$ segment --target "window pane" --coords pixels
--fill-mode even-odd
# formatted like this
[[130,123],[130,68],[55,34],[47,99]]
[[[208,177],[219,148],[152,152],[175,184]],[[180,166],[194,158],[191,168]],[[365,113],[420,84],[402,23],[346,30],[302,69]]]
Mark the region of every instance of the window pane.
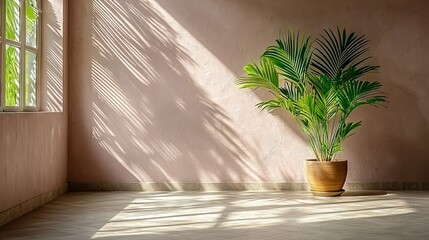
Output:
[[38,17],[38,13],[35,7],[39,6],[38,5],[38,1],[36,0],[26,0],[26,44],[29,46],[33,47],[37,47],[37,25],[39,20]]
[[7,38],[12,40],[19,41],[20,35],[20,0],[6,0],[6,36]]
[[19,59],[20,53],[20,49],[16,47],[10,45],[6,45],[6,52],[5,75],[5,88],[6,92],[5,94],[6,102],[6,106],[19,106],[20,95],[19,94],[20,86],[19,82],[20,76],[20,63]]
[[27,51],[26,54],[26,63],[25,84],[25,106],[37,107],[37,100],[36,96],[37,90],[37,54],[32,52]]

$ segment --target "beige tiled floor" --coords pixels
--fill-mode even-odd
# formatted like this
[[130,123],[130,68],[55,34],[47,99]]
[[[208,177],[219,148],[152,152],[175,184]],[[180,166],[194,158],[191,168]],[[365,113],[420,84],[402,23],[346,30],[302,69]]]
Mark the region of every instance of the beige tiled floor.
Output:
[[429,192],[396,192],[385,194],[374,192],[346,192],[345,196],[337,198],[326,198],[314,197],[308,192],[160,192],[153,193],[132,192],[87,192],[83,193],[69,193],[51,202],[19,219],[0,228],[0,239],[173,239],[335,239],[429,239]]

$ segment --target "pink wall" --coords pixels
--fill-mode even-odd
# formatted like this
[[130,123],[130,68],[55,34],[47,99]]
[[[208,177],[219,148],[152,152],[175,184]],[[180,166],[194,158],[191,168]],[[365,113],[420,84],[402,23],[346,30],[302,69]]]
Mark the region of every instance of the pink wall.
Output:
[[46,112],[30,113],[0,113],[0,206],[0,212],[10,208],[42,193],[50,191],[66,183],[67,179],[67,112],[62,110],[66,103],[62,100],[67,99],[66,92],[67,87],[64,66],[65,52],[62,50],[67,48],[64,38],[64,16],[67,12],[63,0],[48,0],[43,2],[42,38],[43,38],[42,52],[44,60],[42,66],[42,79],[47,87],[42,89],[42,109]]
[[427,39],[429,32],[428,1],[405,0],[357,1],[330,0],[326,1],[242,0],[227,1],[187,0],[132,1],[70,0],[69,50],[70,85],[69,114],[69,181],[73,183],[84,182],[252,182],[305,181],[303,170],[304,159],[313,157],[297,126],[286,113],[278,111],[271,114],[257,110],[253,105],[269,96],[266,92],[237,90],[232,81],[235,77],[243,74],[242,66],[258,58],[266,46],[272,44],[280,29],[299,29],[304,33],[317,35],[326,27],[344,27],[369,37],[374,63],[382,66],[380,74],[369,76],[382,82],[390,100],[388,109],[364,108],[352,116],[363,121],[363,127],[346,143],[346,151],[340,156],[350,161],[348,182],[408,181],[429,181],[427,152],[429,113],[429,43]]

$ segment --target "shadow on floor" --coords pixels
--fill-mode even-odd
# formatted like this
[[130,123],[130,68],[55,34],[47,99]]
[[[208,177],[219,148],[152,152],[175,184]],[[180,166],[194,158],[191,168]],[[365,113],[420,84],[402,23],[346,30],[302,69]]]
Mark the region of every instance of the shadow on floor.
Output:
[[372,196],[383,195],[387,195],[387,193],[386,191],[376,190],[364,190],[362,191],[345,191],[342,195],[343,197],[356,196]]

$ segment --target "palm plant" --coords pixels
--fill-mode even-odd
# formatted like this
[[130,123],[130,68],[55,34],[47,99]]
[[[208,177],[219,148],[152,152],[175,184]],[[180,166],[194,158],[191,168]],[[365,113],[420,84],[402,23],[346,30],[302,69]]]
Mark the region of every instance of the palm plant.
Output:
[[363,105],[378,105],[386,101],[386,95],[380,91],[381,84],[377,81],[371,82],[359,80],[366,74],[378,69],[380,67],[365,64],[369,58],[364,56],[368,51],[368,40],[363,36],[359,36],[354,33],[349,34],[344,30],[333,31],[329,29],[324,30],[324,34],[315,40],[316,47],[313,47],[310,37],[300,37],[299,33],[289,31],[276,40],[276,45],[268,47],[261,57],[259,64],[248,64],[244,68],[248,75],[236,79],[236,84],[241,88],[266,88],[272,93],[273,99],[260,102],[256,106],[270,111],[279,108],[289,111],[298,122],[308,140],[313,151],[318,161],[331,161],[343,148],[343,142],[361,125],[361,121],[353,122],[347,120],[353,110]]

